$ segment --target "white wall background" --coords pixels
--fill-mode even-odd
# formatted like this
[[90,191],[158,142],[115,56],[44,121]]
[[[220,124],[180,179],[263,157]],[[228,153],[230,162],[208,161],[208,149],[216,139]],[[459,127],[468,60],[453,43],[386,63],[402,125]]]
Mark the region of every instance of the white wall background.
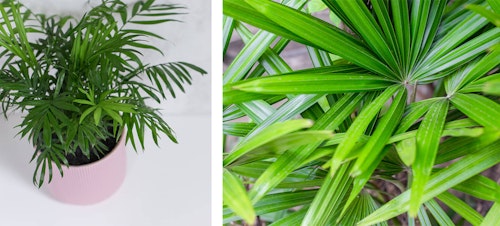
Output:
[[[202,76],[193,73],[193,86],[186,87],[186,93],[184,94],[179,91],[176,99],[170,98],[159,106],[168,115],[206,115],[210,114],[210,98],[211,94],[210,87],[210,79],[211,63],[210,59],[211,27],[211,19],[210,1],[204,0],[157,0],[156,4],[179,4],[188,8],[183,11],[188,13],[174,17],[184,22],[175,22],[157,25],[149,26],[148,30],[152,31],[167,39],[165,40],[151,40],[153,44],[163,51],[165,56],[149,52],[145,52],[145,58],[147,62],[154,63],[158,63],[176,61],[185,61],[196,65],[202,68],[210,74]],[[67,15],[72,15],[78,18],[82,15],[89,6],[98,4],[101,0],[19,0],[36,13]],[[133,0],[123,0],[127,3],[136,2]]]

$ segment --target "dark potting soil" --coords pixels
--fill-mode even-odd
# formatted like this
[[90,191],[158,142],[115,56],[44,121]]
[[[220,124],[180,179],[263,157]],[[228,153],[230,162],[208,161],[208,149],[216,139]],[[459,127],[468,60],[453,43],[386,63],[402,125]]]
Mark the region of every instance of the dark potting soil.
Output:
[[90,159],[86,156],[84,155],[82,151],[78,148],[74,154],[66,155],[66,157],[67,161],[68,159],[69,165],[83,165],[95,162],[109,154],[117,144],[116,139],[117,138],[111,137],[104,141],[104,143],[107,147],[107,150],[102,153],[98,152],[97,150],[91,149],[90,152]]

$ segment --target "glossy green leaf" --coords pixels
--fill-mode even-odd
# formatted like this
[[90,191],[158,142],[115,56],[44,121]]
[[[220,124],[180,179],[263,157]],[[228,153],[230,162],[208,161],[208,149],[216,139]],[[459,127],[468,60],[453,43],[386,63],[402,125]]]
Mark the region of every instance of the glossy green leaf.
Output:
[[432,98],[421,101],[415,102],[409,105],[408,106],[405,112],[405,114],[396,132],[396,134],[402,133],[405,132],[423,116],[428,110],[431,105],[435,102],[439,100],[439,98]]
[[416,138],[410,138],[406,139],[401,141],[402,142],[397,143],[396,147],[398,155],[403,162],[406,166],[411,166],[415,160],[416,152]]
[[493,95],[500,96],[500,79],[495,79],[497,80],[493,80],[486,82],[482,88],[482,90],[484,93]]
[[236,104],[250,101],[254,100],[267,99],[273,97],[273,95],[270,95],[255,93],[244,92],[239,90],[235,90],[231,87],[235,84],[228,84],[223,87],[223,100],[222,100],[224,105]]
[[[426,56],[431,49],[434,45],[437,38],[437,34],[440,29],[440,25],[442,24],[444,11],[445,11],[449,1],[443,0],[437,0],[439,1],[427,2],[418,2],[416,1],[412,3],[419,5],[417,13],[417,7],[413,6],[414,11],[412,13],[412,17],[419,17],[418,21],[412,19],[412,30],[418,30],[419,32],[417,36],[417,32],[412,32],[413,36],[412,41],[416,44],[412,45],[412,60],[410,68],[415,66],[418,61]],[[417,48],[418,42],[422,43],[420,48]],[[429,5],[426,3],[431,3],[429,8],[427,11],[426,9]],[[425,14],[428,14],[427,19],[425,21]],[[423,27],[425,27],[425,31],[421,31]]]
[[[489,71],[490,71],[496,67],[500,64],[500,44],[498,44],[493,47],[491,52],[476,62],[474,62],[460,70],[455,74],[445,81],[446,91],[450,96],[456,92],[461,89],[470,89],[470,85],[478,84],[474,82],[482,77],[487,75]],[[485,78],[489,80],[490,75]]]
[[224,166],[227,166],[241,156],[250,151],[268,142],[286,134],[302,129],[310,127],[314,124],[311,120],[303,119],[298,120],[292,120],[280,123],[273,124],[262,131],[257,135],[239,144],[223,161]]
[[477,80],[469,84],[460,90],[460,93],[464,93],[478,92],[482,92],[484,87],[486,83],[493,82],[497,81],[495,80],[500,80],[500,74],[498,73],[494,74],[492,74],[490,75]]
[[[223,0],[223,14],[231,17],[237,20],[245,22],[265,30],[269,31],[285,38],[298,41],[305,44],[309,43],[309,42],[294,34],[289,32],[287,29],[276,23],[260,13],[250,5],[244,1],[238,0]],[[307,1],[300,1],[294,5],[296,8],[300,8]]]
[[224,170],[223,175],[223,197],[224,203],[230,207],[235,213],[243,218],[248,224],[252,225],[256,219],[256,215],[251,202],[242,183],[240,179],[227,170]]
[[460,65],[469,61],[473,59],[477,56],[483,53],[484,51],[498,43],[500,40],[499,33],[500,35],[500,28],[496,28],[488,31],[463,44],[455,49],[449,52],[445,55],[436,59],[433,63],[427,62],[423,62],[422,65],[426,65],[412,78],[412,81],[424,81],[433,80],[444,76],[447,73],[438,73],[443,71],[455,69]]
[[[496,142],[485,147],[486,146],[473,147],[480,150],[482,150],[468,155],[454,163],[432,175],[425,187],[425,192],[422,196],[421,202],[424,202],[442,193],[456,185],[491,167],[500,162],[500,142]],[[409,205],[411,189],[404,192],[381,207],[358,223],[360,225],[369,225],[384,221],[403,213],[409,209]]]
[[378,25],[375,19],[371,14],[362,1],[336,1],[340,9],[346,12],[349,11],[346,15],[350,21],[357,31],[380,58],[384,60],[390,66],[392,70],[397,70],[398,68],[397,62],[394,55],[389,47],[387,42],[383,37],[381,28]]
[[[429,51],[428,55],[424,61],[430,62],[434,62],[441,57],[442,57],[461,44],[466,40],[472,36],[480,29],[487,24],[487,20],[478,15],[474,15],[471,13],[466,13],[464,18],[460,18],[457,23],[452,28],[436,41],[433,48]],[[420,65],[423,66],[430,66],[428,65]]]
[[308,210],[308,208],[304,207],[301,208],[301,209],[286,216],[278,220],[271,224],[269,225],[272,226],[289,226],[294,224],[298,224],[304,217]]
[[249,43],[246,44],[244,48],[236,57],[232,62],[230,66],[225,70],[223,78],[223,83],[226,84],[235,82],[241,80],[245,75],[252,67],[277,37],[276,35],[263,31],[259,31],[252,39]]
[[275,112],[270,115],[263,121],[253,130],[251,132],[247,137],[251,137],[257,134],[262,130],[266,128],[274,123],[291,119],[295,118],[296,115],[302,113],[315,103],[322,95],[297,95],[288,100],[285,104],[281,105]]
[[477,137],[483,134],[484,133],[484,129],[479,127],[477,128],[470,128],[452,129],[447,129],[443,130],[443,136],[463,137]]
[[276,111],[271,105],[266,102],[262,100],[256,100],[254,101],[237,104],[235,105],[250,118],[250,119],[259,124],[267,118]]
[[94,112],[94,123],[97,125],[99,125],[99,123],[101,119],[102,113],[102,109],[103,108],[97,107]]
[[[409,64],[410,68],[413,68],[420,52],[423,50],[422,46],[426,44],[423,42],[425,31],[428,25],[426,24],[432,24],[432,21],[428,21],[428,18],[431,14],[430,9],[431,1],[412,1],[411,12],[410,17],[411,15],[410,21],[411,45],[410,60]],[[442,5],[442,1],[436,1],[431,4],[438,5]],[[440,7],[432,7],[435,9]]]
[[398,66],[392,68],[398,73],[398,77],[402,77],[404,69],[402,65],[403,63],[401,57],[401,53],[396,40],[396,34],[394,28],[394,24],[391,18],[390,13],[390,8],[386,2],[381,1],[377,0],[378,1],[372,1],[372,6],[376,16],[376,18],[379,22],[380,27],[382,31],[381,35],[383,35],[394,58]]
[[415,216],[421,204],[421,198],[424,192],[424,189],[432,170],[438,149],[440,139],[445,122],[448,109],[448,101],[442,100],[435,103],[431,106],[417,132],[416,141],[417,147],[415,159],[412,166],[413,178],[411,189],[412,190],[410,204],[409,214]]
[[424,204],[426,208],[427,208],[439,225],[455,225],[448,215],[446,211],[442,209],[440,205],[434,200],[432,199],[430,200]]
[[471,4],[470,4],[465,7],[481,15],[486,18],[497,27],[500,27],[500,16],[499,14],[489,10],[485,7],[477,5]]
[[[245,177],[254,178],[258,178],[269,166],[273,164],[273,161],[257,161],[246,164],[232,167],[230,167],[231,171]],[[304,181],[313,178],[310,176],[318,174],[322,175],[327,174],[320,171],[308,169],[301,169],[303,170],[298,169],[290,173],[276,186],[284,184],[291,182]]]
[[[393,20],[397,43],[399,48],[399,52],[401,55],[401,65],[409,65],[410,59],[410,41],[411,43],[410,34],[411,36],[410,28],[410,24],[409,17],[410,19],[408,1],[391,0],[390,3],[391,4]],[[403,73],[409,73],[408,68],[404,69]]]
[[352,184],[352,188],[350,192],[350,194],[343,208],[341,215],[342,217],[347,213],[348,215],[349,208],[352,207],[353,203],[365,186],[366,184],[370,179],[373,173],[385,155],[389,150],[391,146],[386,146],[385,148],[376,155],[374,156],[373,163],[365,167],[364,171],[359,175],[356,176]]
[[272,76],[253,80],[249,80],[232,87],[234,89],[249,92],[253,92],[265,94],[321,94],[332,93],[355,92],[385,89],[386,88],[393,83],[378,76],[355,74],[322,74],[318,75],[312,74],[294,74],[290,75]]
[[[254,204],[254,208],[257,215],[261,215],[266,213],[270,213],[295,207],[310,204],[317,192],[317,190],[306,190],[308,191],[286,192],[278,193],[270,195],[259,201],[258,203]],[[223,209],[223,222],[226,223],[236,220],[241,219],[235,215],[235,213],[227,209]]]
[[[418,212],[417,216],[420,224],[423,225],[431,225],[430,219],[429,216],[426,211],[424,207],[425,206],[421,206],[418,211]],[[411,217],[410,215],[410,219],[411,221]]]
[[[383,116],[378,123],[377,127],[370,138],[361,151],[351,171],[351,175],[355,177],[366,172],[372,165],[380,163],[375,161],[393,133],[397,125],[403,114],[404,109],[406,105],[406,101],[407,93],[405,88],[401,87],[398,91],[397,95],[394,98],[390,108]],[[373,172],[369,172],[370,175]]]
[[472,69],[465,79],[464,79],[466,83],[474,81],[483,76],[487,75],[489,71],[490,71],[496,67],[500,64],[500,44],[496,44],[489,49],[488,50],[489,53],[485,56],[480,59],[476,64],[474,64]]
[[[378,208],[378,205],[374,199],[370,194],[366,192],[362,192],[357,196],[355,201],[352,204],[346,211],[347,214],[338,220],[335,221],[335,224],[344,225],[356,225],[357,222],[371,213]],[[380,223],[376,226],[385,226],[389,225],[385,222]]]
[[[291,69],[281,57],[271,49],[268,47],[262,55],[259,60],[259,66],[265,70],[269,74],[279,74],[286,73],[291,71]],[[241,23],[236,23],[236,29],[239,35],[242,39],[244,43],[251,42],[252,32],[248,29]],[[248,78],[253,77],[253,74],[248,76]],[[258,70],[254,70],[253,73],[254,73]]]
[[387,101],[394,93],[400,89],[400,87],[395,85],[388,88],[381,94],[362,111],[354,121],[348,130],[343,141],[339,145],[331,161],[331,166],[333,170],[330,171],[332,174],[335,173],[335,169],[339,167],[346,159],[347,156],[349,155],[356,143],[364,133],[368,126],[370,122],[378,113],[383,106]]
[[473,225],[479,225],[483,219],[483,217],[476,211],[468,205],[463,201],[448,192],[444,192],[438,195],[437,194],[437,198],[453,210],[461,215],[462,217]]
[[253,161],[264,159],[281,155],[285,151],[292,148],[308,144],[313,143],[321,142],[334,136],[331,131],[304,131],[302,132],[296,132],[284,135],[274,140],[268,142],[250,152],[236,160],[232,165],[237,164],[242,164]]
[[488,128],[484,128],[484,132],[479,137],[475,138],[462,138],[460,139],[456,138],[452,138],[445,141],[441,143],[439,151],[435,163],[438,164],[444,163],[471,153],[475,150],[481,150],[477,148],[493,143],[500,138],[500,131],[494,129]]
[[455,107],[462,112],[475,121],[484,126],[494,128],[500,131],[500,104],[497,103],[483,96],[476,94],[464,94],[456,93],[451,99],[451,101]]
[[327,222],[332,219],[336,215],[340,214],[340,208],[335,207],[341,206],[344,198],[347,194],[348,189],[347,189],[352,182],[352,178],[348,176],[348,174],[351,168],[350,164],[344,164],[337,170],[333,176],[327,176],[317,195],[314,199],[306,215],[302,221],[301,225],[327,225]]
[[[320,144],[321,143],[316,143],[290,150],[286,152],[275,161],[259,178],[255,183],[250,192],[250,196],[254,202],[261,199],[266,193],[279,184],[282,180],[286,178],[286,175],[292,172],[303,164],[303,163]],[[349,95],[346,95],[342,98],[325,113],[322,118],[319,119],[311,129],[312,130],[317,130],[319,129],[324,130],[328,129],[332,130],[338,127],[352,112],[362,99],[363,95],[357,94],[353,94]]]
[[245,136],[257,125],[254,123],[234,122],[225,122],[222,127],[223,127],[224,134],[229,135],[231,135],[241,137]]
[[486,177],[481,175],[477,175],[465,181],[454,187],[454,189],[471,195],[484,200],[492,201],[496,202],[500,202],[500,185],[496,182]]
[[500,14],[500,2],[499,2],[495,0],[487,0],[488,3],[496,14]]
[[225,55],[229,45],[234,28],[234,23],[235,23],[234,19],[228,16],[224,15],[223,16],[223,50],[222,54]]
[[[262,14],[281,26],[287,29],[291,32],[312,43],[317,47],[340,56],[361,66],[369,70],[385,75],[391,75],[392,73],[387,66],[382,63],[360,43],[349,35],[337,28],[316,18],[271,1],[263,0],[246,0],[246,2]],[[330,43],[338,43],[335,47]],[[284,21],[282,18],[288,18]]]
[[500,213],[500,202],[495,202],[486,215],[482,223],[481,222],[481,226],[499,226],[500,224],[499,220],[498,222],[498,217]]

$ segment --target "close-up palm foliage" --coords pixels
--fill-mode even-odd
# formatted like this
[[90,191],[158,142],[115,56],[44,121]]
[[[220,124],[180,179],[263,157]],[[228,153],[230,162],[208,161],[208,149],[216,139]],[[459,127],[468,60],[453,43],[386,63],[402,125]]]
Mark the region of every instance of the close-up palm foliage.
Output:
[[[331,16],[340,19],[338,24],[316,17],[310,10],[313,1],[303,0],[224,0],[223,50],[225,55],[232,37],[239,36],[245,44],[230,62],[223,75],[223,128],[224,132],[223,171],[224,223],[258,225],[335,225],[494,225],[500,215],[500,188],[498,175],[485,174],[500,163],[500,73],[500,30],[497,26],[500,2],[496,0],[421,1],[415,0],[325,0],[321,2]],[[313,67],[298,70],[290,66],[281,55],[290,43],[298,43],[306,48]],[[476,203],[482,203],[483,210],[476,209]]]
[[[0,75],[0,98],[4,115],[14,110],[19,110],[24,113],[23,121],[19,124],[21,136],[29,138],[35,148],[32,161],[36,159],[36,169],[33,178],[34,183],[41,186],[46,178],[50,181],[55,170],[62,174],[64,166],[85,164],[95,161],[111,151],[123,132],[127,140],[136,150],[139,145],[144,149],[144,138],[149,135],[157,145],[161,135],[167,135],[174,143],[176,140],[172,130],[161,115],[160,110],[151,106],[151,100],[159,104],[169,94],[175,99],[175,90],[184,90],[184,86],[191,84],[191,71],[206,74],[202,69],[186,62],[169,62],[151,65],[143,60],[146,50],[164,55],[162,51],[149,42],[154,39],[165,40],[165,38],[143,28],[178,20],[172,17],[183,13],[184,7],[174,4],[158,4],[154,0],[138,1],[128,5],[119,0],[101,0],[80,18],[70,16],[35,14],[20,2],[11,0],[3,3],[0,7],[0,56],[2,60]],[[83,158],[86,162],[71,162],[77,158]]]

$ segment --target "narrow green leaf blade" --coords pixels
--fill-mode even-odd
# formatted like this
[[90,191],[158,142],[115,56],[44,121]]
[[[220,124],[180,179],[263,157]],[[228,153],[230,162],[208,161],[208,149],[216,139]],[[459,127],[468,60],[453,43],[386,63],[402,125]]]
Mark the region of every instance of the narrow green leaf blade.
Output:
[[390,65],[392,70],[398,70],[398,65],[393,52],[389,49],[388,44],[382,35],[382,31],[380,27],[375,19],[367,8],[364,2],[360,1],[354,1],[337,1],[340,8],[344,11],[346,15],[359,33],[375,53],[389,65]]
[[306,215],[302,221],[302,225],[328,225],[328,221],[334,217],[334,216],[339,214],[341,209],[337,207],[342,206],[342,202],[344,198],[348,193],[348,188],[353,179],[348,174],[351,168],[351,164],[343,164],[335,173],[333,177],[327,176],[319,191],[317,195],[314,199]]
[[[250,196],[253,202],[260,200],[264,195],[283,181],[288,175],[298,168],[303,165],[305,160],[318,148],[321,143],[315,143],[289,150],[282,155],[261,174],[250,191]],[[332,130],[338,127],[352,112],[358,105],[364,95],[360,94],[348,94],[339,99],[320,119],[319,118],[311,129],[320,130]]]
[[[379,60],[358,41],[343,31],[330,24],[304,13],[268,0],[246,0],[246,2],[271,20],[295,34],[310,42],[315,44],[315,46],[340,56],[361,66],[367,69],[389,77],[394,73],[388,67]],[[331,45],[331,43],[337,43],[337,45]]]
[[312,130],[306,131],[296,132],[284,135],[276,139],[266,143],[265,144],[242,156],[230,165],[231,166],[241,164],[245,164],[254,161],[273,157],[281,155],[285,151],[295,147],[320,142],[333,137],[332,131],[321,131]]
[[289,133],[302,129],[310,127],[314,124],[311,120],[303,119],[299,119],[297,120],[292,120],[284,122],[276,123],[268,127],[262,131],[257,135],[249,139],[242,143],[239,143],[229,155],[225,158],[223,162],[224,166],[228,165],[234,161],[239,157],[252,150],[272,140]]
[[[400,120],[404,111],[406,104],[407,93],[405,87],[400,87],[400,88],[389,109],[381,119],[372,135],[366,144],[361,151],[355,163],[351,172],[351,175],[355,177],[363,173],[369,169],[373,165],[377,165],[380,163],[375,161],[391,136]],[[371,174],[372,172],[368,173]]]
[[438,98],[431,98],[421,101],[415,102],[409,105],[401,122],[396,131],[396,134],[404,133],[423,116],[428,110],[431,105],[438,100],[440,99]]
[[[500,202],[495,202],[488,212],[480,226],[500,226],[500,221],[498,220],[498,216],[500,216]],[[500,7],[500,4],[499,5]]]
[[[235,19],[255,26],[256,27],[266,30],[283,37],[289,39],[297,41],[301,43],[312,45],[312,44],[298,36],[290,32],[286,29],[268,18],[260,13],[247,3],[245,1],[237,0],[223,0],[223,14],[231,17]],[[306,1],[298,1],[296,5],[292,5],[297,8],[301,7]]]
[[500,27],[500,15],[495,13],[494,12],[489,10],[485,7],[479,5],[469,4],[470,5],[466,5],[466,8],[471,10],[481,15],[487,19],[496,26],[499,27]]
[[461,183],[453,188],[454,189],[471,195],[480,199],[489,201],[500,202],[500,185],[496,182],[486,177],[481,175],[477,175]]
[[484,126],[494,128],[500,131],[500,104],[497,103],[483,96],[476,94],[464,94],[456,93],[451,99],[451,101],[456,108],[475,121]]
[[482,90],[484,93],[493,95],[500,96],[500,79],[496,79],[496,80],[489,81],[485,83],[482,89]]
[[437,202],[433,199],[432,199],[425,203],[425,207],[427,208],[439,225],[449,225],[447,226],[455,225],[448,215],[447,215],[446,211],[441,208]]
[[272,43],[277,37],[276,35],[265,31],[259,31],[245,46],[239,53],[224,72],[223,79],[223,84],[233,83],[242,79],[254,65],[269,47]]
[[252,92],[264,94],[322,94],[333,93],[356,92],[385,89],[386,88],[393,83],[385,79],[378,76],[358,74],[322,74],[318,75],[314,74],[290,74],[292,75],[271,76],[247,81],[232,87],[235,89],[247,92]]
[[[302,190],[304,191],[286,192],[282,192],[268,195],[253,206],[257,215],[261,215],[278,211],[282,210],[286,210],[292,208],[310,204],[312,200],[315,196],[318,190]],[[223,223],[228,223],[242,218],[237,217],[233,212],[225,208],[223,211]]]
[[332,174],[335,173],[335,169],[339,167],[346,159],[349,155],[358,141],[362,136],[366,130],[369,124],[372,120],[378,113],[383,106],[396,91],[400,89],[400,86],[395,85],[388,88],[381,94],[372,102],[367,105],[365,109],[361,112],[350,127],[346,133],[345,138],[339,145],[331,161],[331,166],[333,170],[330,171]]
[[435,103],[431,106],[417,132],[416,140],[417,150],[414,163],[412,168],[414,177],[412,184],[412,189],[409,214],[415,217],[422,201],[421,200],[424,190],[424,189],[432,170],[437,152],[441,136],[444,126],[448,109],[448,100],[442,100]]
[[398,155],[403,162],[406,166],[411,166],[415,160],[416,152],[416,139],[414,138],[409,138],[404,140],[403,140],[397,144],[396,143],[396,148]]
[[[500,141],[497,141],[487,146],[477,146],[472,150],[468,150],[473,153],[468,155],[454,163],[432,175],[425,187],[425,192],[422,197],[421,201],[425,202],[442,193],[462,182],[478,174],[500,162]],[[367,226],[390,219],[398,215],[403,213],[409,209],[409,205],[411,189],[410,189],[390,201],[361,221],[357,224]]]
[[466,220],[470,222],[473,225],[479,225],[482,220],[483,220],[482,216],[467,204],[452,194],[448,192],[444,192],[438,195],[437,194],[437,198],[443,202],[446,205],[456,212]]
[[252,204],[242,183],[240,179],[224,168],[223,177],[223,200],[225,204],[229,206],[235,213],[243,218],[248,224],[253,225],[256,218],[256,214]]

